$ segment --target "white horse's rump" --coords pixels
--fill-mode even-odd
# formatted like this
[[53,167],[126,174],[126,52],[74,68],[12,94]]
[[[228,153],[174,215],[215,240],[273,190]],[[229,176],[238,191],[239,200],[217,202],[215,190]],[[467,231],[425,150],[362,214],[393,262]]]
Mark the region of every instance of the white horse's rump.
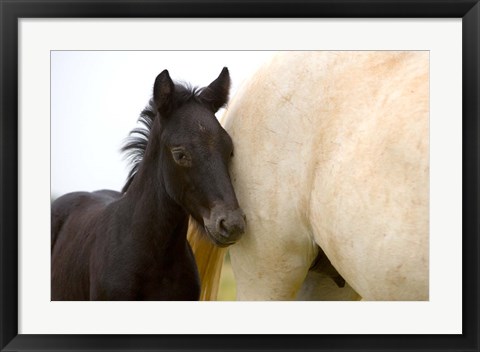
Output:
[[[427,52],[290,52],[280,54],[261,68],[233,99],[224,120],[224,126],[233,139],[235,147],[231,176],[239,201],[247,216],[246,234],[230,251],[237,284],[238,300],[283,300],[296,298],[320,247],[343,278],[366,300],[428,300],[429,149],[429,58]],[[330,286],[343,299],[355,299],[355,293],[348,287],[340,290],[327,275],[310,274],[308,287],[303,288],[300,298],[333,299],[331,292],[324,296],[322,292],[312,288]]]

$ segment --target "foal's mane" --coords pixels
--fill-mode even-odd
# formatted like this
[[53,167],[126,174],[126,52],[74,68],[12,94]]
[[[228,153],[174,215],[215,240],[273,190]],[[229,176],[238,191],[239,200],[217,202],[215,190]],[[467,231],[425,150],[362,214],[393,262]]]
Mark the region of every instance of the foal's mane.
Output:
[[[152,98],[141,113],[138,121],[141,125],[130,132],[121,150],[125,155],[131,166],[125,185],[122,189],[122,194],[127,191],[140,167],[142,161],[148,144],[152,127],[156,117],[159,113],[153,98]],[[173,98],[174,99],[173,103],[174,109],[192,100],[202,103],[201,99],[199,97],[204,88],[193,87],[185,83],[176,83]]]

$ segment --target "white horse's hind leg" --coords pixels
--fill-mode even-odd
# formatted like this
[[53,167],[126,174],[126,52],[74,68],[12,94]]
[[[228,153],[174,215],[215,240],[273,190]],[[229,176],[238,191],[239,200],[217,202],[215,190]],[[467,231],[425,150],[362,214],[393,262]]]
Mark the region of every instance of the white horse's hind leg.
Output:
[[[293,236],[277,232],[270,229],[263,232],[271,236],[260,236],[254,237],[248,235],[262,233],[257,231],[249,231],[247,226],[247,231],[239,242],[230,248],[230,254],[237,286],[237,300],[295,300],[312,262],[316,255],[315,246],[306,236],[299,235]],[[291,238],[291,241],[279,241],[278,237]]]
[[[235,273],[237,280],[237,300],[242,301],[263,300],[284,301],[294,300],[305,276],[305,271],[300,268],[291,271],[287,273],[278,271],[274,272],[270,271],[263,272],[259,271],[253,274],[248,272],[244,266],[238,266],[234,263]],[[249,280],[246,281],[240,278],[249,278],[256,277],[255,282]]]

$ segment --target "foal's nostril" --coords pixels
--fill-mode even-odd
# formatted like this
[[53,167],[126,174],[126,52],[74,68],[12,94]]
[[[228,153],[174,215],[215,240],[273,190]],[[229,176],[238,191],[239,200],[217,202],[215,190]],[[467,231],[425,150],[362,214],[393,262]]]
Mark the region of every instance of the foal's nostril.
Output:
[[227,230],[226,226],[225,225],[225,221],[226,220],[222,219],[219,224],[220,229],[223,230]]
[[225,223],[226,221],[225,217],[219,217],[219,219],[217,219],[217,230],[222,236],[227,237],[228,235],[228,230]]

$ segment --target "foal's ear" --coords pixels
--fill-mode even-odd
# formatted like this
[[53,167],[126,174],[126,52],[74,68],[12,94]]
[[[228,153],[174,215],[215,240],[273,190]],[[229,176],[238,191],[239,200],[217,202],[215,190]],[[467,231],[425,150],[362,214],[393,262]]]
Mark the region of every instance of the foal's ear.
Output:
[[168,71],[164,70],[156,77],[154,85],[153,94],[153,98],[156,105],[157,109],[162,116],[165,116],[169,114],[173,105],[174,83],[170,77]]
[[214,113],[227,103],[228,99],[229,92],[230,86],[230,78],[228,68],[224,67],[217,79],[213,81],[210,85],[203,90],[199,96],[208,106],[210,106]]

